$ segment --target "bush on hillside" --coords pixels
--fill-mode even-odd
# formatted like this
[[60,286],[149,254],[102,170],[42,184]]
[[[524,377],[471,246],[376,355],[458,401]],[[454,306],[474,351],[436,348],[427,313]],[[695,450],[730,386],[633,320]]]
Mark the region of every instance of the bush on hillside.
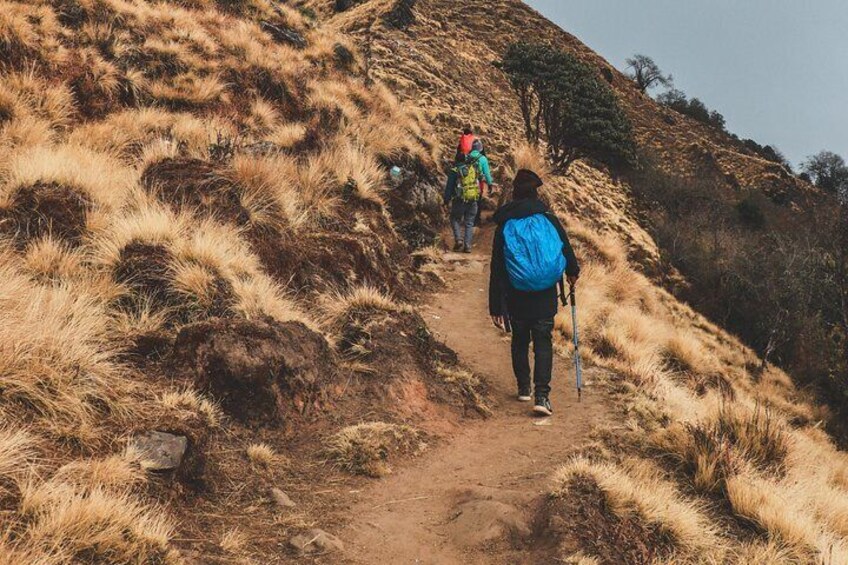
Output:
[[670,89],[670,90],[658,96],[657,100],[660,104],[707,125],[715,128],[720,131],[725,131],[726,122],[724,116],[715,110],[711,110],[699,99],[694,97],[689,99],[685,93],[677,89]]
[[[742,139],[738,141],[744,148],[767,160],[781,165],[791,172],[793,170],[791,164],[779,149],[771,145],[762,145],[751,139]],[[734,139],[738,139],[737,135],[731,134]]]
[[528,141],[534,144],[545,141],[551,159],[558,168],[565,170],[577,159],[589,157],[616,167],[634,161],[634,145],[631,127],[612,90],[598,78],[594,70],[571,54],[544,44],[520,42],[510,45],[499,65],[507,75],[519,101]]
[[808,158],[802,165],[804,171],[814,183],[818,187],[833,194],[844,196],[848,191],[848,166],[843,158],[839,155],[830,151],[821,151],[821,152]]

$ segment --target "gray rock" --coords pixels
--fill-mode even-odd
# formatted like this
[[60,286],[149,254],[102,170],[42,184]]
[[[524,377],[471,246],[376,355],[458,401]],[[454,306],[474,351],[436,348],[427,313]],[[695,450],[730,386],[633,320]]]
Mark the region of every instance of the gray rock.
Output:
[[294,508],[296,505],[292,500],[285,492],[278,488],[271,488],[271,495],[276,505],[281,508]]
[[344,550],[344,543],[337,537],[322,530],[316,528],[305,533],[295,536],[289,540],[289,545],[294,549],[300,553],[306,555],[325,554]]
[[156,431],[151,431],[136,437],[131,442],[132,447],[139,453],[142,468],[151,471],[164,471],[176,469],[180,466],[188,445],[187,437]]

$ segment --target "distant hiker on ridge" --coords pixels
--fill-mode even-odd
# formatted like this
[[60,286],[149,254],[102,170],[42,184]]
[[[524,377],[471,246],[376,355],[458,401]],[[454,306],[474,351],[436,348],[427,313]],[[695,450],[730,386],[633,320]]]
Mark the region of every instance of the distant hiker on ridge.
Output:
[[493,181],[488,158],[482,153],[484,144],[478,139],[473,139],[470,152],[466,155],[461,154],[467,134],[464,133],[457,154],[457,161],[449,173],[444,193],[444,203],[451,206],[450,211],[450,219],[454,237],[454,251],[463,251],[471,254],[475,221],[480,204],[480,200],[484,192],[493,185]]
[[[489,297],[490,314],[496,326],[512,333],[512,363],[518,386],[518,400],[531,401],[529,346],[533,341],[535,356],[534,379],[535,413],[548,416],[553,413],[549,398],[553,358],[552,335],[554,320],[558,308],[557,285],[563,285],[563,274],[567,275],[568,284],[575,285],[579,276],[580,269],[564,228],[556,217],[538,197],[537,189],[544,183],[536,173],[523,169],[518,171],[513,183],[513,200],[499,209],[493,218],[497,225],[492,252]],[[565,297],[565,290],[562,286],[560,296]]]
[[457,147],[456,156],[454,162],[458,163],[464,160],[467,155],[472,151],[473,142],[475,138],[473,128],[469,125],[464,128]]

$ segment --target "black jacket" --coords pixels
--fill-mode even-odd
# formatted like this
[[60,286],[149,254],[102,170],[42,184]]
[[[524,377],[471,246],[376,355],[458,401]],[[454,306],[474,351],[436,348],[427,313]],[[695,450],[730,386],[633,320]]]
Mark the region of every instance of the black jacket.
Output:
[[509,315],[512,319],[529,320],[551,318],[555,316],[558,308],[557,287],[537,292],[525,292],[514,289],[511,285],[507,271],[504,256],[504,242],[503,231],[505,223],[510,220],[524,218],[537,214],[544,214],[556,229],[563,243],[563,253],[567,261],[566,274],[570,276],[578,276],[580,271],[579,265],[565,231],[558,219],[541,200],[532,198],[512,202],[501,207],[495,214],[493,218],[498,226],[495,234],[492,253],[489,293],[489,302],[490,314],[494,316]]

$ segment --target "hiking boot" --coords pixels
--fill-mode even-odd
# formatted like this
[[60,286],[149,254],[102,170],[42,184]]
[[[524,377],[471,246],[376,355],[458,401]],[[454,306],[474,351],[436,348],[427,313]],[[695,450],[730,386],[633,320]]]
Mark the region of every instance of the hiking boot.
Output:
[[460,242],[456,242],[453,248],[454,253],[455,252],[459,252],[463,250],[464,248],[464,244]]
[[530,388],[526,389],[520,388],[518,392],[518,398],[517,396],[518,401],[525,402],[529,402],[532,400]]
[[550,401],[548,397],[537,397],[535,400],[535,404],[533,410],[535,414],[543,416],[551,416],[553,412]]
[[471,246],[465,245],[463,248],[463,253],[469,254],[472,253],[472,249]]

